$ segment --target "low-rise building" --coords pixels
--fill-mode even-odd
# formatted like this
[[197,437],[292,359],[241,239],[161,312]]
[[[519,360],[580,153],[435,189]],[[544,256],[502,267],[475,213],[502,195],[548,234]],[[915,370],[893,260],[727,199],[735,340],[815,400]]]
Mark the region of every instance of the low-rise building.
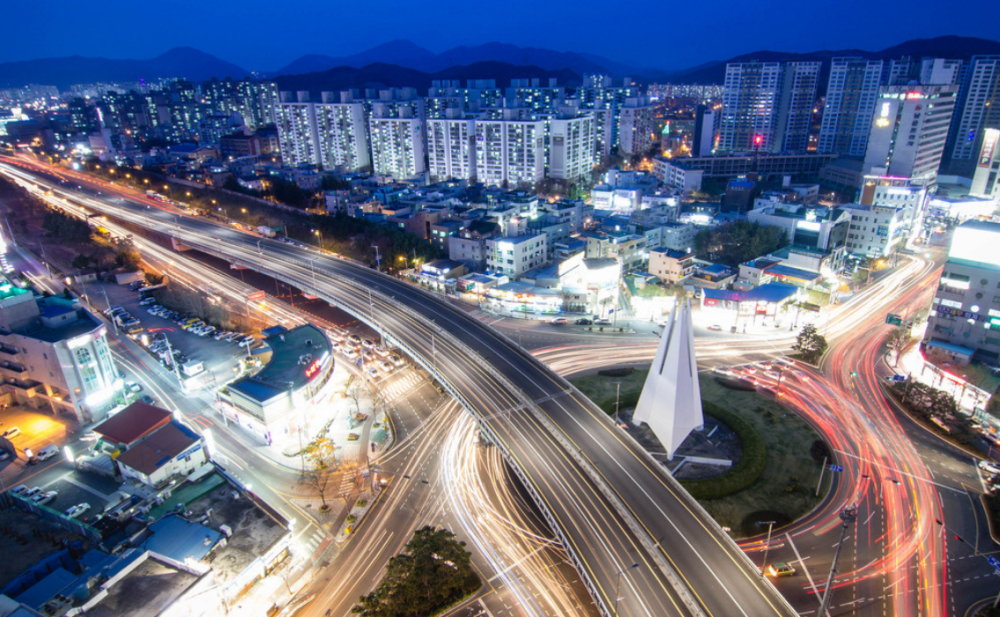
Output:
[[649,266],[648,271],[665,283],[678,284],[695,270],[696,266],[694,253],[677,251],[666,248],[659,248],[650,250]]
[[504,274],[514,279],[530,269],[539,267],[545,264],[547,259],[547,240],[544,234],[532,234],[514,237],[500,237],[492,238],[486,241],[487,257],[487,270]]

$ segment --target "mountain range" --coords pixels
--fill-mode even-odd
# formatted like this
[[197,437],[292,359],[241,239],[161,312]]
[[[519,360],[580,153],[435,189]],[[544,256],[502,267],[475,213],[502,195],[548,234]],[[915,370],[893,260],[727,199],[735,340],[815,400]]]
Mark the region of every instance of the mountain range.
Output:
[[[840,56],[857,56],[873,59],[886,59],[904,56],[967,59],[976,54],[1000,54],[1000,42],[968,37],[944,36],[935,38],[911,40],[879,51],[847,50],[827,50],[799,53],[762,50],[681,70],[669,71],[632,66],[595,55],[497,43],[458,47],[436,54],[406,40],[395,40],[349,56],[305,55],[277,70],[264,74],[282,84],[311,83],[347,84],[339,87],[410,85],[424,89],[432,79],[495,79],[501,87],[512,77],[558,77],[560,84],[574,86],[586,73],[600,73],[619,77],[630,76],[641,82],[664,81],[683,83],[723,84],[726,63],[756,59],[761,61],[824,60]],[[195,49],[180,47],[150,59],[113,59],[76,56],[0,63],[0,88],[20,87],[30,83],[54,85],[63,89],[74,83],[151,80],[162,77],[182,77],[195,81],[228,77],[239,78],[252,74],[246,69]]]

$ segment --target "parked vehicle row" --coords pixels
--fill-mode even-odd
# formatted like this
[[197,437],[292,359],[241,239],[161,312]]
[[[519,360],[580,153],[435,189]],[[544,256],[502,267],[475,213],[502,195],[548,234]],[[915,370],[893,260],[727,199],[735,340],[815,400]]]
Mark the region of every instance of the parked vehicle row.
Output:
[[366,374],[373,378],[377,378],[383,375],[387,375],[406,364],[401,357],[394,353],[392,349],[383,346],[370,339],[363,339],[357,334],[350,334],[338,328],[327,331],[334,352],[338,353],[353,361],[361,357]]

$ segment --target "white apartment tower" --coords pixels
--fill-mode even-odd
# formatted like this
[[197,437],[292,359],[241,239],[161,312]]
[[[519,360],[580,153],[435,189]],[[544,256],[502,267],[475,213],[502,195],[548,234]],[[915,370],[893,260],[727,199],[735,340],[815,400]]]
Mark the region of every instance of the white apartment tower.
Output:
[[619,110],[618,127],[618,152],[624,156],[637,156],[646,153],[653,144],[653,109],[645,97],[628,98]]
[[595,124],[593,116],[588,113],[576,115],[564,115],[555,117],[549,120],[549,130],[548,177],[574,181],[586,178],[597,162],[595,154]]
[[323,92],[323,102],[314,105],[314,114],[320,153],[319,162],[324,169],[344,168],[348,171],[355,171],[369,166],[370,162],[368,142],[365,127],[364,111],[361,102],[350,102],[350,96],[348,92],[341,93],[339,98],[332,92]]
[[291,166],[320,164],[318,140],[314,106],[309,101],[309,94],[306,90],[295,93],[285,92],[280,93],[281,100],[276,109],[276,123],[279,139],[279,146],[284,164]]
[[377,101],[373,106],[369,124],[371,143],[373,171],[377,174],[385,174],[397,179],[411,178],[425,171],[424,126],[419,110],[409,105],[397,103],[390,105]]
[[976,159],[984,144],[985,129],[1000,129],[1000,56],[973,56],[959,95],[950,143],[949,154],[951,162],[951,172],[970,174],[976,169]]
[[536,119],[524,109],[506,109],[490,110],[476,120],[476,167],[478,180],[488,186],[515,187],[519,185],[532,185],[544,177],[545,161],[545,121]]
[[719,150],[742,152],[758,150],[769,152],[806,151],[810,119],[815,98],[820,62],[746,62],[727,64],[720,128]]
[[910,179],[911,184],[926,185],[935,181],[942,157],[955,102],[957,87],[950,85],[912,86],[888,86],[881,88],[870,130],[863,173]]
[[428,170],[432,180],[462,179],[467,181],[476,177],[476,124],[474,116],[463,113],[461,109],[450,108],[445,111],[445,118],[427,119],[427,138]]
[[834,153],[846,156],[861,158],[865,156],[871,124],[880,87],[884,84],[884,62],[880,60],[868,60],[860,58],[834,58],[831,63],[830,72],[817,149],[821,153]]

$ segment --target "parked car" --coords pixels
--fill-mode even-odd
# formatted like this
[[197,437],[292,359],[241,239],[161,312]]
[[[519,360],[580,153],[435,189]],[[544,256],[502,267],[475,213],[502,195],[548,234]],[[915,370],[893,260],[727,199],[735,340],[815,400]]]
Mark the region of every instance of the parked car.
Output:
[[710,326],[707,329],[711,331],[721,332],[722,331],[722,327],[720,325],[714,324]]
[[129,391],[137,393],[142,391],[143,387],[142,385],[135,382],[127,382],[125,385]]
[[593,324],[593,320],[586,318],[580,318],[575,321],[576,325],[591,325]]
[[17,486],[9,490],[13,495],[22,496],[29,490],[27,486],[22,484]]
[[44,505],[54,500],[58,495],[58,491],[53,490],[40,493],[32,497],[32,501],[37,505]]
[[248,337],[243,339],[239,342],[238,346],[242,348],[247,348],[253,345],[255,341],[255,339],[251,337]]
[[15,426],[3,432],[2,436],[9,439],[15,437],[19,436],[21,434],[21,430]]
[[219,341],[220,340],[226,337],[229,333],[225,331],[218,331],[220,332],[216,332],[213,336],[213,340]]
[[213,326],[209,325],[199,330],[198,335],[204,337],[213,334],[217,329]]
[[556,317],[549,322],[553,325],[564,325],[569,324],[569,319],[568,319],[564,317]]
[[84,502],[73,506],[67,509],[64,513],[65,516],[69,518],[76,518],[88,511],[91,507],[89,503]]
[[155,304],[156,303],[156,299],[152,296],[148,296],[140,301],[139,305],[143,306]]
[[594,323],[594,325],[604,326],[608,326],[612,325],[612,321],[609,319],[603,318],[599,318],[601,319],[595,319],[593,323]]
[[155,404],[155,400],[150,396],[145,394],[140,397],[140,401],[144,402],[142,403],[151,404],[149,405]]
[[379,371],[374,367],[369,367],[366,371],[371,378],[378,378],[380,375]]
[[27,499],[31,499],[37,495],[42,493],[42,489],[38,487],[33,487],[24,492],[22,496]]
[[388,360],[382,360],[378,363],[381,370],[387,374],[391,372],[395,369],[394,365]]
[[396,367],[400,367],[404,366],[405,362],[400,356],[396,355],[390,355],[389,359]]

